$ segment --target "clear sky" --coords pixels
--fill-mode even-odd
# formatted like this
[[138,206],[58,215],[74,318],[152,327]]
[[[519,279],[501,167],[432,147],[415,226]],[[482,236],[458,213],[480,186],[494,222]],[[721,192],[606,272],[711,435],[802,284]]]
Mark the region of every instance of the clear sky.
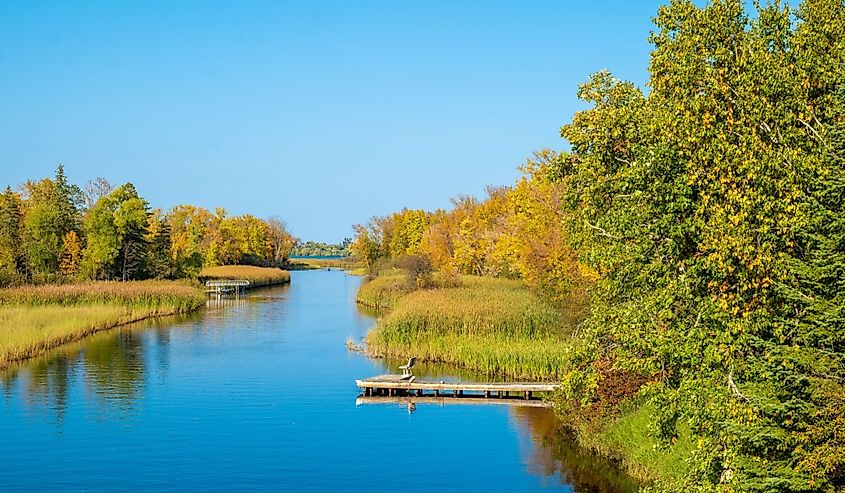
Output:
[[576,99],[577,85],[602,68],[641,85],[647,80],[648,36],[659,1],[645,1],[310,2],[200,1],[0,1],[0,186],[51,175],[59,161],[76,184],[101,175],[116,185],[130,180],[153,206],[166,208],[182,203],[225,208],[232,214],[251,213],[260,217],[281,216],[299,238],[334,242],[351,235],[351,224],[405,207],[430,209],[449,206],[449,196],[483,193],[485,185],[511,184],[518,175],[516,167],[539,148],[563,148],[558,129],[582,106]]

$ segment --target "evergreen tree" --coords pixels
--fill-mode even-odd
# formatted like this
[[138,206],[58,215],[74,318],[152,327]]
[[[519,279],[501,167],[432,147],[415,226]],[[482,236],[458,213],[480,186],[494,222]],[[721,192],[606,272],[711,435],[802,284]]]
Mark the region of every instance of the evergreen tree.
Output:
[[21,250],[21,241],[23,225],[22,220],[22,209],[23,205],[20,196],[8,186],[0,196],[0,270],[4,271],[7,276],[21,274],[23,270],[23,256]]
[[169,222],[160,210],[156,209],[149,214],[146,241],[148,245],[147,265],[148,275],[153,278],[160,279],[171,279],[174,275],[173,263],[171,255],[172,242],[171,237],[171,231]]
[[790,334],[782,344],[766,352],[767,360],[777,362],[769,373],[777,379],[773,384],[778,401],[775,409],[793,421],[806,422],[806,427],[778,427],[778,431],[790,433],[792,460],[800,470],[812,477],[827,477],[828,487],[845,488],[845,69],[830,112],[830,123],[825,146],[828,150],[822,172],[810,178],[807,209],[810,220],[798,235],[799,245],[798,254],[791,265],[794,280],[782,289],[787,301],[782,323],[784,334]]

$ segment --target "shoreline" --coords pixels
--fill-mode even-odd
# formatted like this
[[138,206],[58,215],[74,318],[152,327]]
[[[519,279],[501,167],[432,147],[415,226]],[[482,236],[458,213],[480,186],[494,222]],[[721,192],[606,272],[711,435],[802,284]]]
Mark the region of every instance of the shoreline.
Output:
[[102,325],[91,326],[76,332],[38,342],[34,346],[24,349],[24,354],[9,358],[4,355],[0,355],[0,371],[14,365],[24,363],[29,360],[42,356],[50,351],[72,343],[79,342],[95,334],[158,318],[163,318],[194,313],[202,309],[204,305],[200,305],[192,309],[188,310],[175,309],[149,313],[123,320],[118,320]]
[[153,318],[185,314],[196,311],[206,305],[205,297],[197,285],[179,281],[133,281],[127,282],[103,281],[85,283],[31,286],[0,289],[0,367],[30,359],[62,345],[82,340],[95,333]]
[[[509,301],[508,310],[521,311],[524,307],[515,308],[510,298],[497,298],[495,294],[484,287],[484,282],[506,286],[508,281],[480,280],[476,283],[463,279],[461,288],[437,287],[430,289],[408,289],[394,273],[362,283],[356,296],[356,304],[379,312],[378,321],[367,334],[362,345],[354,345],[354,349],[374,358],[407,358],[413,356],[422,361],[444,364],[490,376],[551,381],[560,381],[571,367],[569,348],[570,334],[554,333],[524,335],[524,319],[503,317],[487,307]],[[605,402],[596,403],[596,407],[574,407],[561,394],[546,396],[561,422],[569,431],[578,445],[617,464],[620,470],[637,482],[646,485],[659,480],[674,481],[687,450],[664,454],[661,450],[650,450],[655,443],[642,422],[650,412],[634,399],[625,402],[623,411],[604,415],[599,409]],[[545,376],[532,373],[533,365],[546,365]],[[561,320],[543,320],[545,324],[562,324]],[[507,361],[511,366],[502,368],[497,361]],[[531,312],[536,321],[544,319],[536,312]],[[475,331],[476,326],[488,326],[485,330]],[[515,290],[529,291],[523,286]],[[470,291],[470,297],[460,291]]]

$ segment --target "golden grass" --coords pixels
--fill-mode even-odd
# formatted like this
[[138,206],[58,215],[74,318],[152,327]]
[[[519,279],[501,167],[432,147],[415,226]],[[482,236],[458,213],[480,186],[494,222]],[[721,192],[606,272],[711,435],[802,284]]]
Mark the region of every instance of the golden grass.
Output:
[[243,279],[250,281],[250,287],[258,287],[284,284],[290,282],[290,272],[277,268],[261,267],[242,265],[229,265],[225,266],[209,267],[203,268],[199,276],[201,280],[230,279]]
[[373,355],[393,357],[415,356],[423,360],[450,363],[491,375],[505,375],[516,378],[549,380],[558,377],[564,370],[569,354],[567,341],[568,334],[557,311],[528,290],[518,281],[462,276],[460,286],[416,291],[404,295],[397,276],[390,276],[364,285],[359,296],[375,306],[393,308],[367,336],[367,347]]
[[392,271],[383,274],[362,284],[357,294],[356,299],[357,303],[376,310],[388,310],[394,307],[399,300],[413,290],[407,284],[406,276],[399,271]]
[[95,332],[142,320],[150,317],[172,315],[178,313],[177,309],[170,308],[134,307],[103,304],[74,306],[52,305],[32,306],[0,306],[0,368],[12,362],[36,356],[60,345],[79,340]]
[[113,304],[137,307],[157,308],[164,307],[181,311],[190,311],[204,304],[204,297],[196,287],[184,283],[171,281],[105,282],[106,281],[74,284],[28,286],[0,289],[0,306],[24,305],[29,306],[59,305],[70,306],[101,304]]
[[158,281],[137,282],[101,282],[59,285],[28,286],[0,290],[0,367],[12,362],[38,355],[54,347],[83,338],[92,333],[152,317],[172,315],[193,311],[204,304],[205,299],[201,291],[195,287],[178,282]]

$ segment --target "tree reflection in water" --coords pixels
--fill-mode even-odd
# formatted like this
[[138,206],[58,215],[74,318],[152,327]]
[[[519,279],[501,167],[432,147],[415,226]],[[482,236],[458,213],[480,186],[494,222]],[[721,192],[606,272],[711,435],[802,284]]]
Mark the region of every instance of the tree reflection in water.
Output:
[[144,375],[145,371],[143,352],[142,333],[135,330],[121,330],[93,340],[86,345],[83,355],[85,366],[85,379],[87,389],[91,390],[105,406],[105,410],[117,410],[124,413],[131,412],[145,383]]
[[521,435],[520,447],[524,462],[532,475],[555,479],[572,486],[574,492],[593,492],[597,493],[636,492],[639,487],[637,483],[622,473],[612,461],[594,454],[578,446],[571,435],[557,418],[550,408],[512,407],[510,415]]
[[0,370],[0,386],[5,399],[11,400],[17,393],[32,411],[38,413],[53,414],[57,425],[61,425],[67,408],[70,394],[76,389],[84,395],[95,396],[104,413],[131,414],[146,385],[145,335],[150,335],[153,340],[146,343],[154,346],[154,364],[159,370],[167,366],[169,338],[173,325],[188,317],[168,317],[160,320],[144,322],[96,334],[80,342],[65,345],[39,357]]
[[[512,406],[510,410],[510,419],[520,435],[520,450],[529,473],[533,475],[572,486],[574,492],[607,493],[625,493],[638,491],[639,485],[621,471],[615,463],[579,446],[550,408]],[[445,364],[426,362],[419,362],[414,368],[414,374],[421,378],[457,381],[503,381],[509,379],[482,376],[472,371]],[[393,372],[407,360],[379,359],[385,367],[385,372]],[[409,403],[408,410],[411,414],[414,410]]]

